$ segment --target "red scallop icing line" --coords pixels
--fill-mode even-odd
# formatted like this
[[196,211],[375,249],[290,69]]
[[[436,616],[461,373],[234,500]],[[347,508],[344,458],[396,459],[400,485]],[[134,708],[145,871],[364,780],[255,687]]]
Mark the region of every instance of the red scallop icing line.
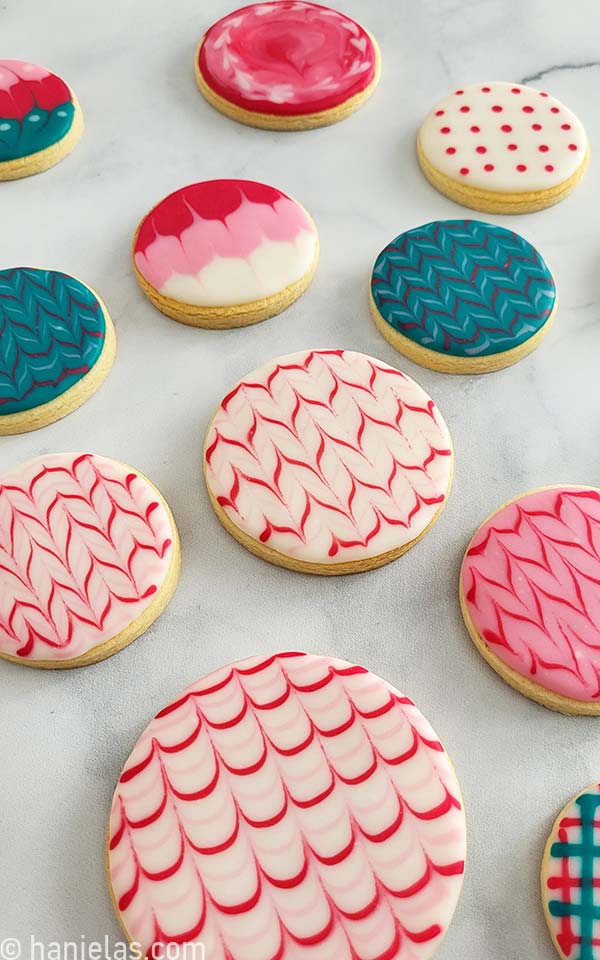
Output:
[[239,383],[223,401],[208,432],[206,447],[207,481],[214,497],[236,525],[250,536],[285,554],[312,562],[338,562],[380,555],[414,540],[432,521],[449,493],[452,454],[448,430],[434,403],[421,387],[401,372],[377,360],[351,351],[332,350],[303,352],[274,360]]
[[172,532],[169,517],[146,480],[115,461],[89,454],[65,455],[39,457],[0,478],[0,652],[26,659],[66,660],[79,656],[119,633],[140,615],[164,580],[170,565]]
[[49,112],[59,105],[71,102],[72,96],[66,83],[59,77],[36,65],[16,60],[0,60],[0,118],[10,120],[14,119],[21,120],[36,107]]
[[208,30],[201,45],[198,64],[203,79],[213,91],[230,102],[246,110],[279,115],[300,115],[334,108],[367,88],[374,79],[376,64],[375,48],[369,35],[358,23],[335,10],[302,0],[278,0],[247,6],[224,17]]
[[600,494],[594,489],[559,488],[532,493],[505,507],[481,527],[467,552],[462,571],[462,586],[469,614],[478,632],[493,652],[510,667],[549,690],[580,701],[594,701],[600,699]]
[[326,657],[286,653],[237,663],[205,677],[158,714],[137,743],[121,777],[113,801],[110,820],[109,873],[118,911],[130,936],[150,955],[164,943],[203,943],[209,960],[300,960],[426,960],[434,953],[454,911],[464,872],[465,828],[459,789],[446,754],[426,720],[408,698],[361,667]]

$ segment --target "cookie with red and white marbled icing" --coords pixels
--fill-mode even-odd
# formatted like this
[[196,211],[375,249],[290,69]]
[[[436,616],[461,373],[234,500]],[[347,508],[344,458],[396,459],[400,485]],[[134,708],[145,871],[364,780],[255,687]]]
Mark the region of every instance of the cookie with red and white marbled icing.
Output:
[[600,491],[592,487],[554,486],[527,493],[506,504],[482,524],[469,545],[462,565],[460,589],[462,611],[470,634],[480,652],[502,678],[526,696],[550,708],[573,714],[600,714]]
[[447,427],[434,402],[417,383],[398,370],[378,360],[356,352],[338,349],[305,351],[273,360],[240,381],[223,400],[209,427],[205,444],[205,477],[213,508],[224,527],[247,549],[269,561],[296,570],[324,574],[360,572],[390,562],[417,542],[435,521],[448,498],[452,473],[452,445]]
[[0,477],[0,657],[36,667],[72,667],[92,663],[112,655],[139,636],[161,613],[175,589],[179,572],[179,538],[170,510],[151,482],[121,462],[91,454],[52,454],[35,458]]
[[182,322],[203,327],[236,327],[258,322],[282,311],[301,295],[312,280],[318,261],[318,235],[313,221],[301,205],[276,188],[252,181],[225,179],[203,182],[182,188],[162,200],[142,221],[134,239],[133,256],[137,278],[147,296],[163,313]]
[[459,88],[435,105],[420,128],[417,145],[419,161],[426,177],[440,192],[458,202],[481,211],[507,213],[531,212],[559,202],[571,191],[584,173],[589,157],[588,139],[582,124],[566,106],[545,92],[519,84],[502,82],[488,82]]
[[182,956],[194,956],[193,945],[202,945],[209,960],[429,960],[450,924],[460,891],[464,869],[466,832],[459,787],[448,757],[428,722],[409,699],[368,670],[334,658],[285,652],[271,657],[255,657],[223,668],[198,681],[156,716],[135,746],[117,785],[110,817],[108,872],[115,908],[127,934],[150,957],[163,957],[166,944],[179,944]]
[[0,60],[0,180],[11,180],[41,172],[56,164],[72,150],[80,138],[83,131],[82,113],[74,94],[61,78],[40,66],[19,60]]
[[229,14],[211,26],[200,42],[195,61],[196,77],[201,92],[214,107],[231,118],[250,125],[271,129],[290,130],[307,129],[337,122],[356,110],[371,95],[379,79],[379,52],[375,41],[363,27],[343,13],[306,0],[269,0],[244,7]]

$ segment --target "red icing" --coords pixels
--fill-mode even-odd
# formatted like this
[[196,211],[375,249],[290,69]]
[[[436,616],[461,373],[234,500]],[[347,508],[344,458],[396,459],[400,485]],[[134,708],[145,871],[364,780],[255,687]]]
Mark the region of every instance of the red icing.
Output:
[[203,79],[213,91],[231,103],[250,111],[287,116],[300,115],[332,109],[365,90],[374,81],[376,68],[376,51],[370,36],[359,24],[337,11],[303,0],[278,0],[271,2],[254,4],[240,9],[221,19],[208,30],[201,45],[198,64]]
[[21,120],[36,107],[46,111],[51,111],[56,107],[72,100],[70,90],[64,81],[57,76],[38,66],[15,60],[0,60],[0,118]]

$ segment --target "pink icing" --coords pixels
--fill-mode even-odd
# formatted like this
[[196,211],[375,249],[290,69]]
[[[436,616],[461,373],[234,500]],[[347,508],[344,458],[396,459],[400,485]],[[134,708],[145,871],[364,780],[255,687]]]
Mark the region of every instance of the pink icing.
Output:
[[128,933],[151,956],[163,956],[164,943],[204,943],[206,960],[426,960],[434,953],[451,919],[461,886],[465,852],[465,826],[458,785],[447,757],[432,728],[410,700],[366,669],[329,657],[285,653],[265,658],[255,657],[218,670],[192,686],[157,715],[135,746],[115,791],[110,818],[109,875],[119,915]]
[[199,69],[207,85],[226,100],[248,110],[278,115],[299,115],[331,109],[365,90],[374,80],[376,68],[376,52],[370,36],[359,24],[335,10],[302,0],[278,0],[254,4],[227,15],[208,30],[200,49]]
[[240,258],[245,260],[266,241],[293,243],[302,231],[315,235],[314,227],[302,207],[277,189],[250,181],[238,180],[215,180],[195,184],[178,190],[161,201],[142,222],[135,243],[134,255],[136,266],[144,278],[159,291],[174,274],[193,276],[217,258]]
[[63,80],[38,65],[16,60],[0,60],[0,118],[20,120],[36,107],[49,111],[60,105],[71,101],[71,95],[68,87]]
[[30,660],[68,660],[79,656],[121,632],[141,614],[165,579],[171,563],[173,532],[168,514],[147,481],[118,462],[89,454],[54,454],[33,459],[0,478],[0,652]]
[[576,700],[591,701],[600,699],[600,492],[595,489],[557,487],[528,494],[503,508],[480,528],[467,551],[462,570],[462,586],[469,614],[478,632],[493,652],[512,669],[550,690]]

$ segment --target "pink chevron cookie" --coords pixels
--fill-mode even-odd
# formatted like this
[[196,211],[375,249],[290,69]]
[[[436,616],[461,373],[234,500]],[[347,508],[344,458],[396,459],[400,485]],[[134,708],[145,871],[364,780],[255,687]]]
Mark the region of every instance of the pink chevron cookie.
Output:
[[161,613],[175,589],[179,572],[179,542],[176,528],[168,507],[152,484],[134,470],[114,460],[90,454],[53,454],[33,459],[0,477],[0,657],[35,667],[75,667],[107,658],[139,636]]
[[270,129],[297,130],[323,126],[342,120],[361,106],[374,90],[378,82],[380,69],[379,50],[373,37],[358,23],[339,11],[307,0],[264,0],[229,13],[210,27],[199,44],[195,62],[196,78],[200,90],[209,103],[226,116],[248,125]]
[[550,708],[572,714],[600,714],[600,491],[590,487],[554,486],[527,493],[509,502],[482,524],[469,545],[462,566],[460,588],[461,604],[467,628],[479,651],[502,678],[524,695]]
[[340,349],[306,351],[272,360],[237,384],[222,402],[209,427],[205,445],[205,477],[213,508],[224,527],[246,548],[273,563],[306,572],[328,574],[360,572],[394,560],[420,539],[437,518],[448,497],[452,473],[452,447],[448,429],[433,400],[409,377],[379,360],[358,353]]
[[163,199],[142,221],[134,238],[133,257],[137,279],[146,295],[163,313],[183,323],[212,328],[236,327],[258,322],[283,311],[302,294],[312,279],[318,262],[318,237],[315,225],[301,205],[274,187],[246,180],[227,179],[202,182],[185,187]]
[[441,193],[464,205],[484,212],[513,213],[531,212],[551,206],[567,196],[583,176],[589,159],[588,139],[581,121],[562,103],[547,93],[518,83],[484,82],[457,89],[434,106],[420,128],[417,145],[419,162],[426,177]]
[[194,684],[155,717],[136,744],[117,785],[110,816],[108,874],[116,912],[129,938],[139,943],[148,957],[163,957],[166,943],[179,945],[182,956],[198,955],[189,947],[202,945],[209,960],[429,960],[451,921],[460,891],[464,869],[466,830],[459,788],[448,757],[428,722],[409,699],[368,670],[334,658],[283,652],[267,658],[254,657],[220,669]]

